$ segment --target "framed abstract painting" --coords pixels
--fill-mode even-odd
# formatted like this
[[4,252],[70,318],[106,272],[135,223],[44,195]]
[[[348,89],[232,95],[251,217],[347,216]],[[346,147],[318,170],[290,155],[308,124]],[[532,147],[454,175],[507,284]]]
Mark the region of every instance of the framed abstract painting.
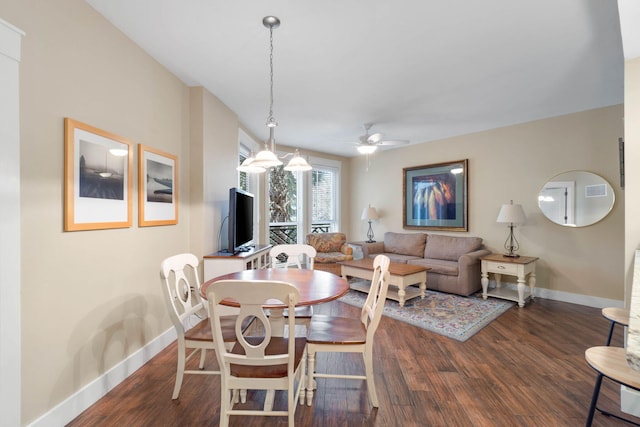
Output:
[[429,229],[447,231],[468,231],[468,196],[467,191],[468,181],[468,159],[458,161],[411,167],[403,169],[403,229]]

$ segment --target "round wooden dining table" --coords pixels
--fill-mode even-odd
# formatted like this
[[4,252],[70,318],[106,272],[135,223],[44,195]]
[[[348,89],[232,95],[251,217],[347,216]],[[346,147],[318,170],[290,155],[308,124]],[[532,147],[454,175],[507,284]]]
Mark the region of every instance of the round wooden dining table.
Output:
[[[346,279],[331,273],[323,271],[292,268],[269,268],[265,269],[257,269],[245,270],[216,277],[205,282],[201,288],[201,296],[206,299],[207,288],[218,281],[227,280],[245,280],[250,281],[257,280],[280,281],[289,283],[295,286],[301,295],[296,306],[310,306],[335,300],[346,294],[349,290],[349,285]],[[267,304],[263,305],[271,311],[270,321],[275,335],[282,335],[284,331],[284,321],[283,312],[286,306],[274,300],[273,304]],[[240,307],[236,300],[225,299],[219,304],[231,307]]]

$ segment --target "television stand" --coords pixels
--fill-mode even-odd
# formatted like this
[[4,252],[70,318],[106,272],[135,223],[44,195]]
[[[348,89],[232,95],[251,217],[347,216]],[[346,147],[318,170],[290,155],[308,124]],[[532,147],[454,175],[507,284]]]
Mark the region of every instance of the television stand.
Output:
[[269,252],[273,245],[254,245],[254,247],[246,247],[247,251],[235,253],[221,251],[204,256],[204,281],[223,275],[249,269],[254,269],[265,268],[269,266]]

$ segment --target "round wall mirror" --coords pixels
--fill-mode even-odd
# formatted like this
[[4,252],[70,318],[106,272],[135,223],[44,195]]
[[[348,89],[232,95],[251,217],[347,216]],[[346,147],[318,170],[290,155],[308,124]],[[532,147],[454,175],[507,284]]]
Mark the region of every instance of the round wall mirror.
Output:
[[615,200],[615,195],[612,187],[605,179],[598,175],[587,171],[570,171],[556,175],[543,186],[538,197],[538,205],[544,215],[554,223],[570,227],[582,227],[594,224],[606,217],[613,207]]

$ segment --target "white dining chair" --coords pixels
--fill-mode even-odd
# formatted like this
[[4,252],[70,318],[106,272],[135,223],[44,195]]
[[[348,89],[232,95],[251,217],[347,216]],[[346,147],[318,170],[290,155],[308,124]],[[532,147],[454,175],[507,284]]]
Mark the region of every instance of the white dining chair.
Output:
[[[315,378],[335,378],[365,380],[370,401],[373,407],[379,407],[379,401],[374,382],[373,359],[373,350],[374,336],[382,316],[389,284],[389,270],[390,259],[384,255],[378,255],[374,260],[374,270],[370,288],[359,318],[353,318],[319,315],[315,315],[312,319],[308,330],[307,341],[308,348],[307,405],[311,405],[316,384]],[[327,373],[316,372],[316,355],[320,352],[345,352],[362,353],[366,375]],[[327,371],[331,370],[327,366]]]
[[[305,268],[311,270],[314,268],[314,259],[317,253],[315,248],[309,245],[303,244],[281,244],[273,247],[270,251],[270,265],[274,268],[283,268],[296,267],[300,269]],[[295,307],[296,325],[304,326],[307,331],[309,323],[313,315],[313,306]],[[288,317],[288,310],[284,310],[283,316]],[[284,260],[281,258],[287,258]]]
[[[177,370],[172,399],[178,399],[183,379],[185,374],[205,374],[212,375],[220,374],[220,370],[204,370],[206,351],[215,349],[207,308],[200,296],[200,284],[198,272],[198,259],[194,254],[184,253],[169,257],[161,262],[160,274],[163,292],[169,315],[176,331],[178,348]],[[226,345],[232,346],[235,341],[235,327],[237,316],[226,316],[220,320],[223,327],[222,339]],[[186,364],[192,357],[200,352],[199,370],[185,369]],[[251,319],[247,319],[241,327],[244,332],[250,325]],[[193,350],[187,355],[187,349]]]
[[[223,280],[214,283],[207,288],[207,298],[211,315],[211,326],[216,344],[216,353],[221,369],[221,393],[220,426],[227,426],[231,415],[272,416],[286,416],[290,427],[294,426],[294,415],[298,401],[303,404],[305,394],[306,342],[305,337],[296,337],[294,319],[288,318],[288,331],[282,336],[274,336],[264,304],[280,301],[292,311],[301,296],[293,284],[275,281],[257,281]],[[225,299],[233,299],[240,305],[238,318],[236,322],[236,343],[231,350],[223,345],[224,328],[218,303]],[[233,393],[233,389],[267,390],[263,409],[234,409],[237,402]],[[241,329],[242,320],[248,317],[255,318],[256,329],[265,331],[262,336],[244,336]],[[287,392],[287,410],[273,410],[273,401],[266,401],[272,398],[274,390],[283,390]]]
[[[316,249],[309,245],[303,244],[281,244],[273,247],[270,251],[271,266],[274,268],[287,268],[291,266],[295,266],[299,268],[313,269],[314,265],[314,259],[317,254]],[[282,258],[287,258],[283,262]]]

